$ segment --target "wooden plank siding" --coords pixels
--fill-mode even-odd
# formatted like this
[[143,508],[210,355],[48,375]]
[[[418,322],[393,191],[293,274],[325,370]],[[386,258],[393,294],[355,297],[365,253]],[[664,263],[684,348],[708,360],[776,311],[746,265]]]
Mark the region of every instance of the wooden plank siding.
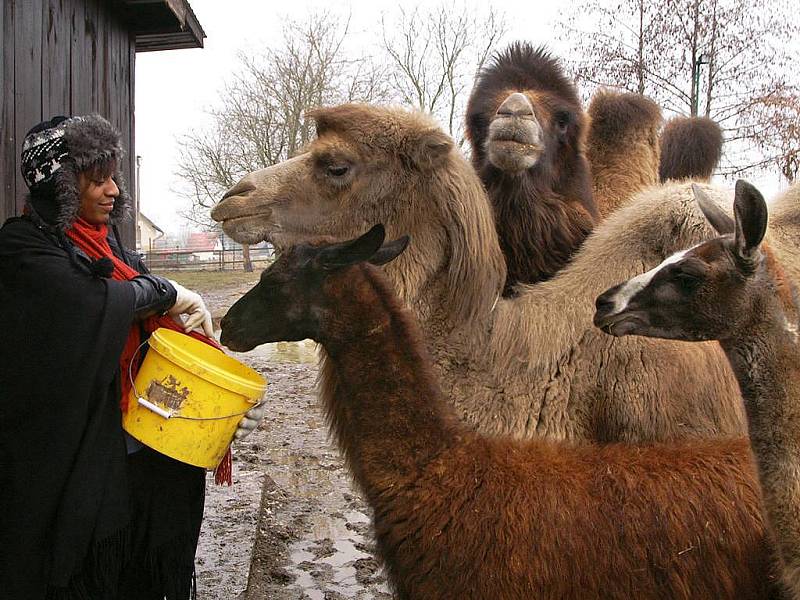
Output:
[[16,152],[15,137],[15,106],[13,93],[14,87],[14,44],[15,40],[14,23],[14,3],[4,2],[0,11],[0,53],[0,81],[3,85],[0,89],[0,195],[0,217],[13,214],[15,210],[15,172],[17,163],[15,157]]
[[[0,74],[2,82],[0,112],[0,191],[0,222],[22,210],[27,190],[19,172],[19,155],[24,135],[32,126],[55,115],[78,115],[96,112],[104,116],[121,131],[126,154],[122,167],[129,193],[135,199],[133,130],[135,58],[135,36],[129,30],[122,10],[118,4],[104,0],[4,0],[0,16],[1,45]],[[121,229],[127,244],[134,245],[134,222],[127,221]]]

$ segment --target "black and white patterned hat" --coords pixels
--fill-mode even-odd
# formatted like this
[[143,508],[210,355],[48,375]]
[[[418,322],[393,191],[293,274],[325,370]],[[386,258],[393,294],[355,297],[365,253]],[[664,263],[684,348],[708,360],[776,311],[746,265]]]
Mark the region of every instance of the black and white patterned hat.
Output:
[[22,176],[31,193],[28,202],[31,208],[48,223],[66,231],[77,218],[80,208],[79,175],[83,172],[101,165],[113,165],[112,176],[120,191],[110,216],[112,222],[117,222],[128,215],[130,202],[120,169],[120,163],[124,154],[121,144],[119,132],[105,119],[97,114],[70,118],[59,116],[36,126],[29,131],[23,142],[21,156],[21,166]]
[[51,181],[54,174],[59,169],[68,152],[64,139],[66,117],[59,116],[32,129],[26,136],[23,142],[21,157],[21,168],[23,179],[29,189],[33,190]]

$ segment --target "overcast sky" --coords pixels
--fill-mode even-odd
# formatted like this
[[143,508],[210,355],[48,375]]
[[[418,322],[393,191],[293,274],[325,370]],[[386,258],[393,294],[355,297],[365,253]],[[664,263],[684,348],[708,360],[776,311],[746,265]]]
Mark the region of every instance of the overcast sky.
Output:
[[[142,211],[163,229],[176,234],[182,221],[177,212],[188,204],[173,192],[182,185],[176,175],[177,137],[206,123],[206,110],[217,103],[224,83],[237,64],[237,53],[241,50],[252,52],[275,43],[280,37],[282,25],[287,18],[300,19],[311,12],[326,10],[335,15],[350,16],[350,29],[366,45],[375,44],[374,33],[380,31],[381,16],[395,14],[398,4],[416,5],[402,0],[342,0],[338,2],[307,0],[277,3],[260,0],[189,0],[207,36],[204,48],[141,53],[136,56],[136,153],[142,157],[140,195]],[[567,0],[541,2],[506,0],[496,5],[507,17],[508,33],[503,44],[517,39],[548,45],[558,54],[564,51],[553,39],[553,27],[560,8],[570,4]],[[769,196],[778,189],[778,177],[769,177],[754,181]],[[486,6],[485,2],[466,1],[465,6]],[[365,31],[374,32],[371,36],[362,35]]]
[[[282,25],[287,18],[300,19],[311,12],[326,10],[335,15],[350,16],[350,32],[379,31],[382,14],[395,14],[398,4],[404,4],[403,0],[343,0],[338,2],[305,0],[286,2],[266,2],[262,0],[189,0],[207,36],[204,48],[141,53],[136,56],[136,153],[142,157],[140,198],[143,212],[162,228],[176,231],[181,221],[176,212],[187,203],[172,191],[180,186],[180,180],[175,176],[177,153],[176,137],[205,123],[207,108],[217,103],[226,78],[236,68],[238,50],[254,51],[274,43],[280,37]],[[523,39],[538,43],[551,43],[552,24],[557,15],[559,2],[506,1],[501,5],[506,12],[521,11],[508,20],[509,33],[506,40]],[[362,36],[365,44],[376,43],[374,36]],[[467,2],[466,6],[485,6],[485,2]]]

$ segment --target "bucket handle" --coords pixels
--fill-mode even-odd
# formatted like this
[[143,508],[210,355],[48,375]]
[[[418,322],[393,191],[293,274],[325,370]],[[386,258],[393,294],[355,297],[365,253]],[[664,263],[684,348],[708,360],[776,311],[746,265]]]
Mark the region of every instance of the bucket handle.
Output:
[[[139,353],[143,346],[148,343],[147,339],[138,346],[134,352],[128,367],[128,374],[132,389],[139,405],[157,414],[166,419],[180,419],[196,421],[202,421],[223,420],[239,416],[244,416],[248,411],[239,412],[223,416],[207,417],[194,417],[184,416],[170,409],[166,410],[151,402],[140,394],[136,387],[132,372],[133,360]],[[256,403],[251,408],[258,406],[262,403]]]

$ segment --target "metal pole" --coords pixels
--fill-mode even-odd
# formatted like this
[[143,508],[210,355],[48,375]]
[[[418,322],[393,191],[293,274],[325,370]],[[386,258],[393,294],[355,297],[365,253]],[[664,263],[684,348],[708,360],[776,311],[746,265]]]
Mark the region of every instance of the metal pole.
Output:
[[709,64],[705,56],[702,52],[696,59],[694,67],[694,86],[695,94],[693,99],[692,116],[698,116],[699,112],[700,78],[700,65]]
[[136,162],[135,191],[135,246],[138,252],[141,250],[141,236],[139,215],[140,211],[140,172],[142,159],[142,155],[137,155],[135,160]]

